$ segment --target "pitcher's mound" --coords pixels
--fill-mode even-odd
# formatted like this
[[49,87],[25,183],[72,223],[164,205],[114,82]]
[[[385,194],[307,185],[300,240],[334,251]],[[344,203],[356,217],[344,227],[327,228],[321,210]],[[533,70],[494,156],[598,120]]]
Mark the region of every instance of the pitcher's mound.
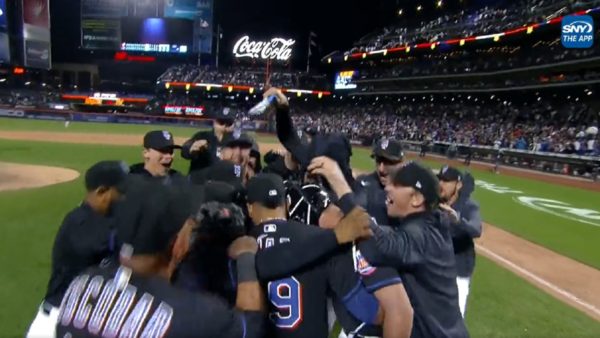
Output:
[[56,167],[19,164],[14,163],[0,162],[0,191],[15,190],[31,188],[36,188],[70,181],[79,177],[80,173],[74,170]]

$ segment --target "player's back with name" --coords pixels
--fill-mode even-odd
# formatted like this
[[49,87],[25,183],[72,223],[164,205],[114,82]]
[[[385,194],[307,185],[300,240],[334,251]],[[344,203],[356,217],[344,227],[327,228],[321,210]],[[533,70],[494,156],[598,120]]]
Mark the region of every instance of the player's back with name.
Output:
[[[268,281],[264,283],[270,304],[269,317],[270,321],[274,325],[270,328],[268,337],[295,338],[328,337],[328,333],[326,300],[327,296],[327,272],[325,264],[320,262],[308,265],[292,275],[276,280]],[[259,255],[269,254],[268,248],[274,246],[293,241],[309,236],[317,229],[305,224],[287,220],[274,220],[262,224],[253,228],[253,234],[257,239],[259,247]],[[284,259],[280,257],[271,257],[275,259]]]
[[57,326],[57,337],[145,337],[162,337],[166,338],[195,337],[243,337],[248,326],[260,325],[262,314],[250,312],[238,312],[230,309],[221,299],[205,294],[196,294],[173,287],[166,280],[156,277],[142,277],[130,274],[129,269],[115,267],[91,268],[76,278],[71,284],[63,300]]

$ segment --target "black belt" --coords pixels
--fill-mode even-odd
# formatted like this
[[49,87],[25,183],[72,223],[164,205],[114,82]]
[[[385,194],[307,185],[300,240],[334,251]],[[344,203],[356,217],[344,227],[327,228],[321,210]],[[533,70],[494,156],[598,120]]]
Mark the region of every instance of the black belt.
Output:
[[43,313],[47,315],[50,315],[51,311],[56,307],[54,306],[48,302],[47,301],[43,301],[41,307]]

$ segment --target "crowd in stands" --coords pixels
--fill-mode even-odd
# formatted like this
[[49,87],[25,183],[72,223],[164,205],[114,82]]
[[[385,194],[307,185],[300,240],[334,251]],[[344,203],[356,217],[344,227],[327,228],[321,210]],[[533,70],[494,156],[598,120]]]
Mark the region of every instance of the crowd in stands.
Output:
[[407,56],[386,62],[378,63],[371,62],[365,63],[365,67],[360,70],[359,79],[369,79],[424,76],[475,73],[479,73],[556,63],[572,60],[591,58],[600,55],[600,47],[597,43],[594,48],[584,49],[567,49],[562,46],[560,39],[538,41],[529,47],[521,46],[497,46],[469,51],[465,50],[454,50],[450,52],[434,53],[428,53],[416,56]]
[[511,77],[480,79],[469,81],[461,81],[457,79],[447,78],[425,82],[408,82],[404,81],[399,83],[392,82],[374,83],[364,83],[359,85],[358,90],[362,92],[403,92],[453,90],[484,89],[493,89],[519,87],[537,85],[543,85],[563,83],[575,83],[583,81],[592,81],[600,79],[600,72],[592,70],[586,70],[586,71],[567,73],[558,72],[539,75],[529,75],[526,73],[520,77]]
[[60,92],[54,91],[25,90],[22,89],[18,90],[0,90],[0,105],[5,105],[19,107],[19,106],[28,107],[35,107],[55,102],[60,102]]
[[377,50],[424,42],[442,41],[446,39],[495,33],[519,27],[528,23],[536,23],[576,11],[585,8],[591,8],[600,2],[595,0],[590,1],[568,0],[555,1],[545,0],[521,0],[501,3],[498,7],[488,6],[473,10],[462,10],[456,13],[443,15],[433,20],[416,22],[416,25],[404,25],[407,21],[404,17],[401,25],[395,25],[385,28],[380,32],[370,34],[359,40],[352,49],[346,52],[347,54]]
[[560,104],[539,101],[532,104],[517,106],[505,101],[491,100],[486,104],[467,104],[460,102],[443,104],[434,102],[401,104],[391,102],[387,103],[360,104],[352,103],[337,104],[325,107],[308,109],[296,106],[293,110],[293,119],[298,126],[311,127],[324,132],[340,132],[355,140],[379,137],[393,137],[404,140],[419,141],[430,140],[434,142],[446,142],[470,145],[482,145],[493,146],[498,143],[503,148],[574,154],[600,156],[600,148],[597,134],[593,135],[586,134],[586,130],[591,126],[597,127],[600,119],[600,112],[581,102]]
[[231,84],[261,87],[268,81],[272,86],[287,88],[297,88],[299,73],[285,72],[272,72],[267,80],[264,69],[246,69],[243,67],[239,67],[230,70],[224,69],[219,70],[209,67],[201,67],[190,65],[178,65],[169,68],[158,79],[158,81],[165,82],[207,83],[222,84]]

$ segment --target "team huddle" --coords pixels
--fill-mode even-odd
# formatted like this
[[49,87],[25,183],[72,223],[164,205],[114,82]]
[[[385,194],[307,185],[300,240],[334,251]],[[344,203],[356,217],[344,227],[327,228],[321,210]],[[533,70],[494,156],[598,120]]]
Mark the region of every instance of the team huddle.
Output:
[[[443,167],[437,175],[419,163],[406,161],[401,142],[389,138],[376,141],[372,154],[376,167],[372,174],[355,177],[349,162],[353,151],[345,136],[302,131],[290,121],[288,99],[277,89],[269,89],[264,97],[275,97],[273,105],[278,137],[285,150],[271,151],[263,157],[254,139],[234,127],[236,118],[226,109],[215,119],[212,130],[199,132],[179,147],[169,131],[147,132],[143,144],[143,162],[130,167],[121,161],[102,161],[89,168],[85,175],[86,193],[82,204],[66,215],[53,243],[51,277],[37,315],[27,333],[27,337],[278,337],[282,338],[337,337],[469,337],[464,321],[469,285],[475,262],[473,239],[482,235],[478,204],[470,198],[474,186],[472,177],[452,167]],[[191,165],[186,176],[171,168],[176,148]]]

